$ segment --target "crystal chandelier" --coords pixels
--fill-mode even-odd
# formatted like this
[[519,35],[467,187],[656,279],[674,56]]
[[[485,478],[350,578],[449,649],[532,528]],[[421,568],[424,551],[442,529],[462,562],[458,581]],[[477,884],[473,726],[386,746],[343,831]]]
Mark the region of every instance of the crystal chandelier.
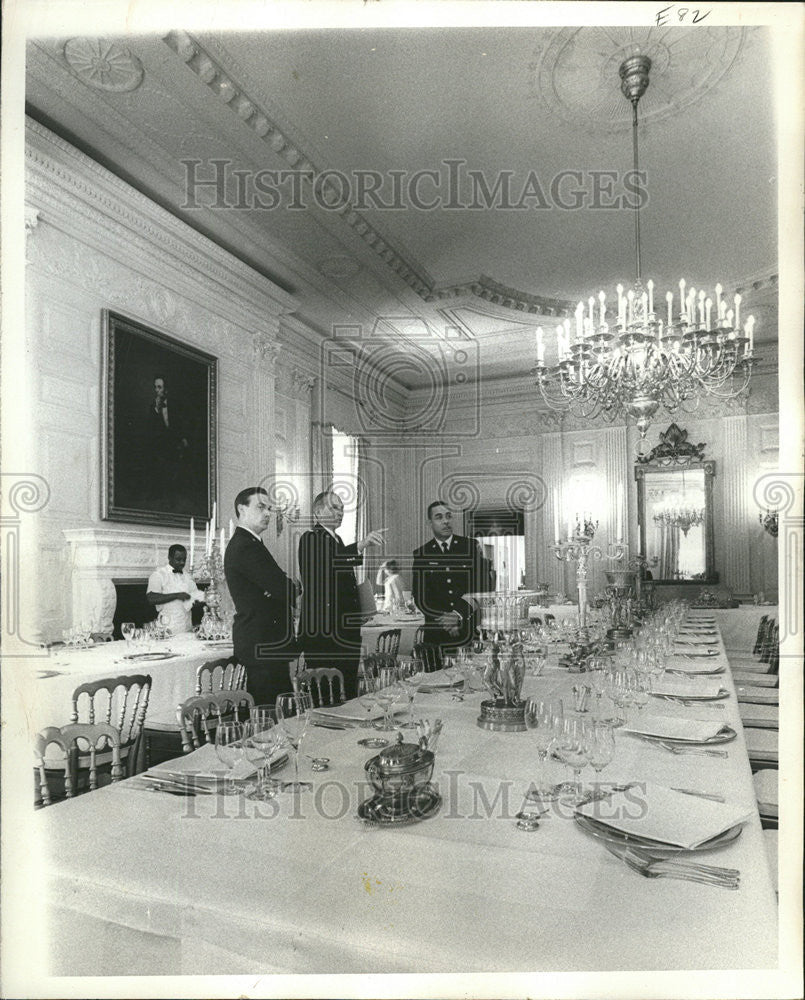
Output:
[[[642,439],[660,406],[672,414],[688,399],[695,408],[702,393],[729,400],[747,389],[752,370],[754,317],[749,316],[741,330],[740,295],[736,294],[730,309],[717,283],[714,298],[680,280],[678,294],[667,291],[665,317],[655,310],[654,283],[649,279],[644,290],[641,277],[640,231],[640,199],[634,199],[636,278],[634,288],[625,293],[622,285],[617,285],[617,307],[607,316],[607,296],[603,290],[576,307],[574,339],[568,319],[556,328],[558,359],[556,366],[545,365],[543,329],[536,330],[537,363],[533,372],[544,401],[553,409],[568,410],[580,416],[613,420],[623,414],[635,418]],[[632,105],[633,156],[635,177],[639,172],[637,104],[649,85],[650,58],[635,54],[620,66],[621,90]]]
[[660,510],[654,513],[653,517],[654,521],[668,527],[679,527],[687,538],[690,527],[699,526],[704,522],[705,513],[704,508],[696,508],[684,505],[684,501],[681,505],[670,502]]

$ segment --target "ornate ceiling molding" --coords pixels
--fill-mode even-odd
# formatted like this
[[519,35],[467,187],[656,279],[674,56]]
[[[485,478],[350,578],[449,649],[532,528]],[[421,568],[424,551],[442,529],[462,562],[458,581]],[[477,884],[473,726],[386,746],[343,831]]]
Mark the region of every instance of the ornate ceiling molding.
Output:
[[62,49],[63,57],[75,76],[88,86],[98,90],[110,92],[129,92],[138,88],[142,82],[144,74],[142,63],[125,47],[110,39],[89,37],[77,37],[66,40]]
[[500,283],[488,276],[481,275],[477,280],[435,290],[424,299],[428,302],[434,302],[470,296],[486,302],[519,312],[545,316],[567,317],[572,316],[577,304],[568,300],[544,297],[523,292]]
[[530,65],[530,91],[549,111],[569,124],[597,134],[616,134],[631,129],[631,106],[616,86],[620,64],[629,56],[644,54],[651,59],[653,80],[641,102],[642,123],[660,122],[697,103],[715,88],[734,65],[746,40],[746,28],[702,25],[684,30],[671,30],[670,20],[668,26],[635,27],[591,26],[562,28],[551,31]]

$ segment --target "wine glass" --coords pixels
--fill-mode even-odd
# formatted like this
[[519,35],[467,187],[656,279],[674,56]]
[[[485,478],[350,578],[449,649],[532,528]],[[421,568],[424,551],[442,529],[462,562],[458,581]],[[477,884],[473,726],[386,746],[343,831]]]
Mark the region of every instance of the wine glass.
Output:
[[558,796],[558,787],[546,782],[546,762],[549,749],[556,738],[558,729],[561,725],[562,715],[562,708],[555,703],[540,700],[532,697],[526,700],[524,714],[527,729],[534,737],[537,747],[539,765],[539,778],[537,783],[530,786],[525,798],[532,801],[553,801]]
[[245,752],[245,735],[243,722],[222,722],[216,727],[215,742],[215,748],[218,758],[228,769],[226,776],[224,791],[224,795],[233,795],[238,793],[233,772],[236,763],[244,758]]
[[414,717],[414,701],[420,685],[424,679],[424,673],[422,661],[418,659],[407,659],[400,662],[400,677],[405,689],[408,702],[409,714],[409,720],[402,728],[416,728]]
[[246,739],[247,748],[259,751],[263,754],[263,765],[259,769],[259,778],[257,786],[247,794],[248,798],[264,801],[276,797],[279,782],[271,777],[271,756],[279,747],[281,740],[281,731],[277,723],[276,710],[273,706],[262,705],[251,708]]
[[614,729],[605,723],[597,722],[590,727],[587,743],[587,757],[598,778],[599,774],[613,759],[615,748]]
[[631,697],[638,710],[638,716],[642,713],[647,705],[651,688],[651,679],[649,675],[644,673],[635,671],[631,678]]
[[282,791],[290,791],[299,792],[311,790],[313,785],[309,782],[299,782],[299,755],[301,744],[306,733],[310,718],[312,704],[309,694],[300,690],[296,692],[290,692],[278,695],[276,701],[276,711],[277,721],[281,728],[285,739],[294,751],[295,778],[293,782],[285,782],[282,786]]
[[[581,790],[580,775],[587,761],[587,744],[589,727],[585,721],[577,718],[564,718],[561,728],[554,742],[554,754],[569,767],[573,775],[573,780],[569,785],[574,801],[580,798]],[[561,790],[565,790],[569,786],[565,785]]]
[[375,722],[375,728],[385,732],[393,731],[396,727],[391,716],[391,707],[402,695],[397,685],[396,667],[379,667],[375,696],[375,700],[383,712],[383,719],[380,727]]
[[130,651],[132,639],[135,631],[135,624],[132,622],[123,622],[121,625],[121,634],[126,643],[127,650]]
[[364,727],[371,727],[371,714],[372,710],[376,705],[376,678],[369,674],[361,672],[358,678],[358,699],[360,704],[367,711],[367,717]]

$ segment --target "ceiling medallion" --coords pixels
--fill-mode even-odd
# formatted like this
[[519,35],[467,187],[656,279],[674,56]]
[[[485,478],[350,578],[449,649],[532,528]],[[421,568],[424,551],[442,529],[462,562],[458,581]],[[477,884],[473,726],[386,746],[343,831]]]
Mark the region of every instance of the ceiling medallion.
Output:
[[745,29],[719,26],[714,28],[701,26],[695,30],[648,27],[595,27],[565,28],[555,31],[531,67],[531,92],[540,98],[549,110],[569,123],[596,133],[615,133],[628,131],[632,125],[629,111],[612,91],[611,80],[626,59],[638,55],[648,57],[661,84],[648,92],[641,106],[642,122],[660,122],[696,103],[715,88],[734,63],[744,43]]
[[127,48],[113,41],[100,38],[71,38],[64,45],[63,54],[73,73],[87,85],[99,90],[110,92],[127,92],[135,90],[143,80],[144,72],[141,62],[129,52]]

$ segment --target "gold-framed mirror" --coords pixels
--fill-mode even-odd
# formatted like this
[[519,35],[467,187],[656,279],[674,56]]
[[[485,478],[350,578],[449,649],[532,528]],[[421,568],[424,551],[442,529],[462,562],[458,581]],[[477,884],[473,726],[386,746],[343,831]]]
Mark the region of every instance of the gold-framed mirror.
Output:
[[704,444],[688,443],[688,433],[673,423],[660,436],[660,443],[643,458],[639,458],[634,470],[637,483],[640,550],[646,558],[646,575],[656,583],[679,584],[718,583],[718,577],[714,564],[713,501],[713,481],[715,474],[715,462],[704,458]]

